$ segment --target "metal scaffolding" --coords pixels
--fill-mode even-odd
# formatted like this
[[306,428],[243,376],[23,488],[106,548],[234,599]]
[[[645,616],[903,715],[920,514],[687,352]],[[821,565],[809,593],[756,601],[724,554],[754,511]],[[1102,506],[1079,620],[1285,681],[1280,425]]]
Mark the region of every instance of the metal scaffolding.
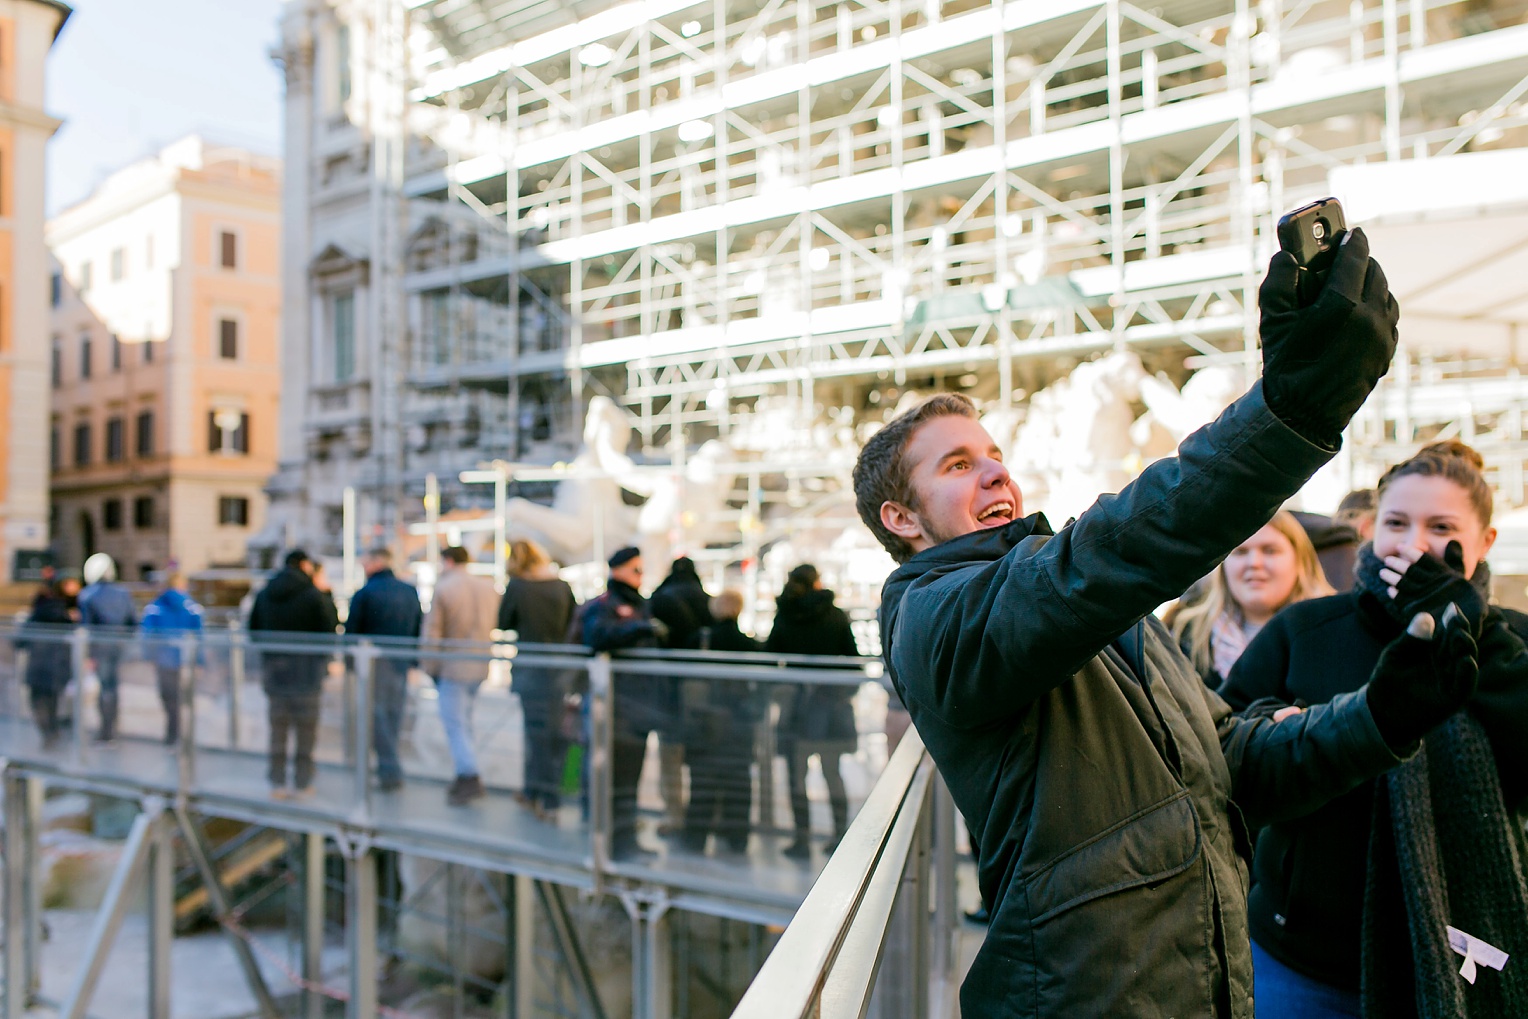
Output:
[[[1170,0],[1147,7],[1122,0],[659,0],[549,4],[533,0],[403,0],[404,13],[378,0],[357,61],[400,102],[409,137],[402,165],[370,166],[374,201],[397,191],[407,226],[391,250],[408,308],[386,326],[398,329],[400,392],[396,447],[368,447],[382,474],[415,486],[448,456],[553,461],[569,452],[587,399],[603,392],[635,415],[645,455],[678,463],[699,443],[734,431],[763,403],[790,408],[796,421],[877,421],[905,390],[963,389],[1001,411],[1100,351],[1131,349],[1180,381],[1192,367],[1231,362],[1255,372],[1255,291],[1280,212],[1327,190],[1331,170],[1528,146],[1528,5],[1516,0]],[[813,459],[811,432],[803,423],[796,454]],[[338,0],[313,0],[313,7],[353,17]]]

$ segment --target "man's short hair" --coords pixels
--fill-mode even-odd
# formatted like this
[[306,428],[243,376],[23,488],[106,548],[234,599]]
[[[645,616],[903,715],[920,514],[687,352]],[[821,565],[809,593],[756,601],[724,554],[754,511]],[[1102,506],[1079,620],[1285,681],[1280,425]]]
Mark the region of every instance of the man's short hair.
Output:
[[1334,520],[1340,523],[1350,523],[1367,515],[1375,514],[1376,508],[1376,493],[1374,489],[1358,489],[1350,492],[1342,498],[1334,515]]
[[865,443],[856,462],[852,476],[857,509],[861,519],[896,561],[905,562],[915,551],[906,540],[888,530],[881,521],[881,507],[887,500],[898,503],[916,511],[919,507],[910,483],[910,471],[904,455],[908,441],[917,428],[927,421],[944,416],[978,417],[975,406],[968,397],[957,393],[943,393],[931,397],[886,424]]
[[462,565],[467,564],[470,560],[470,556],[466,549],[460,546],[450,546],[442,549],[441,554],[442,558],[449,560],[457,565]]
[[297,548],[288,552],[284,559],[284,566],[292,568],[300,568],[303,563],[311,561],[311,557],[302,548]]
[[365,558],[391,564],[392,556],[391,550],[384,546],[378,546],[367,550],[364,554]]

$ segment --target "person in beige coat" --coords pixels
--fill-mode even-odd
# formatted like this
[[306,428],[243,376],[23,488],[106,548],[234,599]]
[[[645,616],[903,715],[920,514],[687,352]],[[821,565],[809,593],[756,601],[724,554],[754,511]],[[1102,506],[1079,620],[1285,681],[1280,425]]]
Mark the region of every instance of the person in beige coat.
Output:
[[[462,547],[452,546],[441,551],[442,573],[434,588],[431,608],[424,621],[422,635],[427,656],[432,651],[439,657],[451,650],[451,642],[489,643],[496,625],[499,596],[490,580],[468,573],[469,554]],[[447,794],[448,803],[457,807],[485,795],[472,742],[469,713],[478,687],[489,674],[489,658],[473,656],[425,658],[424,667],[437,683],[439,711],[457,776]],[[459,647],[460,652],[479,652],[477,648]]]

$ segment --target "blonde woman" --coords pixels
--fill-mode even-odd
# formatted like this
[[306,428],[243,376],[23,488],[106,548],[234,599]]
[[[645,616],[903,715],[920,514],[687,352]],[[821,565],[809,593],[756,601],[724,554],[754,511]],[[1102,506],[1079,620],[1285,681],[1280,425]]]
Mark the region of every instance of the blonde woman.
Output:
[[1292,603],[1336,593],[1322,571],[1317,555],[1303,528],[1292,514],[1282,510],[1266,525],[1231,552],[1222,565],[1206,579],[1202,599],[1179,608],[1171,618],[1171,631],[1208,686],[1218,688],[1253,637],[1279,610]]
[[[562,730],[562,704],[566,690],[561,669],[517,665],[513,671],[513,688],[521,700],[525,730],[525,775],[522,801],[539,816],[550,816],[560,805],[561,776],[568,742]],[[517,644],[566,643],[577,604],[570,586],[560,578],[548,553],[534,541],[518,540],[511,544],[508,566],[510,577],[499,608],[498,629],[515,632]]]

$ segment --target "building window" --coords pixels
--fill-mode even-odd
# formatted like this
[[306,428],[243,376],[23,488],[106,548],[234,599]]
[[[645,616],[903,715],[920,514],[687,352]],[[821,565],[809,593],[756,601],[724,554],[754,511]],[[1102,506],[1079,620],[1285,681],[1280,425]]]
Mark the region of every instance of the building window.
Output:
[[114,282],[120,282],[125,276],[125,251],[121,248],[116,248],[111,252],[110,263],[111,280]]
[[353,291],[333,296],[332,302],[333,380],[338,383],[348,380],[355,374],[355,301]]
[[113,416],[106,422],[106,441],[105,458],[108,463],[119,463],[125,459],[125,420],[120,416]]
[[61,429],[59,424],[55,422],[50,426],[50,444],[49,448],[50,470],[57,472],[62,466]]
[[56,308],[60,306],[62,298],[62,273],[55,272],[51,274],[50,283],[50,303],[52,307]]
[[80,379],[87,379],[91,378],[92,364],[92,347],[91,338],[87,333],[80,336]]
[[123,523],[123,504],[120,498],[111,498],[103,501],[102,512],[103,528],[108,531],[118,531],[122,529]]
[[154,410],[143,410],[138,413],[136,423],[136,453],[138,457],[143,458],[154,456]]
[[81,264],[79,271],[79,284],[78,288],[79,292],[83,294],[91,288],[92,282],[92,266],[90,262],[85,262]]
[[336,61],[338,98],[341,105],[351,97],[352,85],[350,31],[348,25],[340,25],[336,34]]
[[111,371],[120,373],[122,365],[122,348],[120,337],[116,334],[112,334],[110,351]]
[[231,496],[219,496],[218,513],[220,525],[229,526],[248,526],[249,514],[249,499],[245,497]]
[[153,496],[140,496],[133,499],[133,525],[136,530],[151,529],[155,527],[155,502]]
[[249,414],[240,411],[226,408],[210,411],[208,415],[209,429],[209,451],[233,454],[249,454]]
[[142,344],[143,348],[143,362],[146,364],[154,362],[154,340],[150,337],[146,337]]
[[60,388],[62,384],[63,367],[62,344],[60,337],[54,335],[52,339],[51,352],[51,380],[53,388]]
[[237,268],[237,236],[232,232],[223,230],[220,234],[220,263],[223,268],[232,269]]
[[74,464],[78,467],[83,467],[89,464],[92,444],[91,425],[87,421],[75,425],[74,438]]
[[219,351],[221,359],[234,360],[238,358],[238,324],[236,320],[224,318],[219,320]]

